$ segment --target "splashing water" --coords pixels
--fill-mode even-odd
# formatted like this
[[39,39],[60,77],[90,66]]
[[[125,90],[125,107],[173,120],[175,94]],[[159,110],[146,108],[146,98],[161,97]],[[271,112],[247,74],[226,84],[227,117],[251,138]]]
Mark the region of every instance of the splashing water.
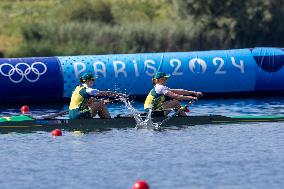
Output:
[[121,101],[124,102],[124,103],[128,110],[130,110],[131,113],[135,119],[136,123],[136,128],[148,128],[153,127],[152,119],[151,117],[152,109],[150,108],[144,120],[143,119],[144,116],[141,116],[141,113],[131,105],[131,103],[124,98],[120,98]]
[[138,123],[137,121],[136,123],[136,128],[152,128],[153,126],[151,115],[152,111],[152,109],[150,108],[147,114],[145,119],[144,120],[144,121]]

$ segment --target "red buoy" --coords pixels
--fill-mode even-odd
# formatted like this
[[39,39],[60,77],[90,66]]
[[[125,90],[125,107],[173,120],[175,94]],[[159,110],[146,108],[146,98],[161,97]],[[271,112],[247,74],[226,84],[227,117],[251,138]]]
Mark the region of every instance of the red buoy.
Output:
[[55,136],[62,136],[62,133],[60,129],[56,129],[52,131],[52,135]]
[[139,181],[136,181],[132,188],[133,189],[150,189],[150,188],[146,181],[141,180],[137,180]]
[[29,113],[29,106],[25,105],[20,108],[22,109],[20,109],[22,114],[26,114]]

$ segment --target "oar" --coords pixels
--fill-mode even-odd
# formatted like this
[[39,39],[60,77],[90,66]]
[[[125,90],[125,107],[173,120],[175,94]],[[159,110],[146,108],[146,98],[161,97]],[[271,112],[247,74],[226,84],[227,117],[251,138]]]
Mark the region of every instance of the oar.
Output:
[[[52,119],[57,117],[60,116],[64,115],[69,113],[69,110],[63,110],[63,111],[56,113],[48,115],[43,116],[36,119]],[[115,99],[111,100],[105,101],[105,103],[111,103],[116,101],[120,99]],[[107,99],[102,99],[105,100]]]
[[56,113],[48,115],[43,116],[37,119],[52,119],[57,117],[60,116],[64,115],[69,113],[69,110],[63,110],[63,111]]
[[175,113],[170,116],[169,116],[161,122],[155,125],[155,129],[160,130],[162,126],[163,126],[170,120],[181,112],[186,110],[186,108],[187,108],[195,101],[193,100],[192,100],[188,102],[185,106],[178,109]]

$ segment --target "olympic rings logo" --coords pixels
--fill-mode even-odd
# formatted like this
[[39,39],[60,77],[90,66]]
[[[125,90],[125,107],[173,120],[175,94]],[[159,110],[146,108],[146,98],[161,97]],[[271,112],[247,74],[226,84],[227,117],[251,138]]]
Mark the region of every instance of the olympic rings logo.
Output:
[[[0,65],[0,73],[4,76],[9,77],[10,81],[14,83],[20,83],[24,78],[28,81],[30,82],[34,82],[38,81],[41,75],[45,74],[47,70],[47,66],[44,63],[40,62],[35,62],[30,65],[26,63],[18,63],[14,65],[8,63],[4,63]],[[15,76],[19,75],[18,76],[18,77]]]

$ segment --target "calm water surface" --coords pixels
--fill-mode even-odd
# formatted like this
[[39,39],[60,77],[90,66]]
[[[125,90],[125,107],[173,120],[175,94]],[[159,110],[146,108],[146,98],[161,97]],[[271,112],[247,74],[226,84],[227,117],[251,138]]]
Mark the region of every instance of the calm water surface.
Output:
[[[26,134],[0,134],[0,188],[95,188],[99,189],[110,188],[129,189],[138,178],[147,180],[152,189],[199,188],[226,188],[230,189],[241,188],[284,188],[284,123],[264,123],[246,124],[220,125],[204,125],[160,132],[144,129],[114,129],[109,131],[80,134],[72,132],[64,132],[62,137],[52,137],[50,133],[42,132]],[[261,98],[256,99],[221,99],[201,100],[193,105],[191,109],[191,115],[217,114],[228,115],[284,115],[284,98]],[[63,105],[35,105],[30,107],[33,114],[40,115],[60,111],[67,107]],[[120,104],[113,104],[110,107],[112,115],[129,112]],[[0,112],[1,116],[18,112],[19,106],[12,106],[8,107],[1,107]],[[134,106],[142,111],[142,104],[135,101]]]

